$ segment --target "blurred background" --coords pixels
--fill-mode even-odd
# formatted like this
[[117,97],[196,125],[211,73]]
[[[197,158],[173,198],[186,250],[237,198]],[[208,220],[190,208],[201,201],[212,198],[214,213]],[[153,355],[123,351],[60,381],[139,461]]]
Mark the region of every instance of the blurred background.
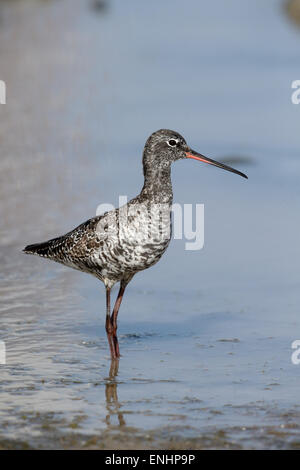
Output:
[[[0,414],[1,418],[0,448],[273,448],[300,448],[299,423],[299,367],[291,362],[292,342],[300,338],[299,315],[300,286],[299,247],[300,105],[292,104],[292,81],[300,79],[300,2],[277,0],[178,1],[151,2],[111,0],[1,0],[0,5],[0,79],[6,81],[6,105],[0,105],[0,237],[1,251],[0,288],[1,340],[6,342],[7,364],[1,366]],[[92,277],[20,252],[25,245],[62,235],[95,214],[99,203],[118,204],[119,195],[135,196],[143,186],[141,155],[146,138],[161,127],[178,130],[192,147],[207,156],[234,166],[248,175],[249,180],[191,161],[179,161],[172,167],[174,203],[205,204],[205,247],[200,251],[185,251],[185,240],[173,240],[164,258],[154,267],[136,276],[130,285],[118,319],[122,356],[119,371],[111,370],[104,328],[105,298],[103,285]]]

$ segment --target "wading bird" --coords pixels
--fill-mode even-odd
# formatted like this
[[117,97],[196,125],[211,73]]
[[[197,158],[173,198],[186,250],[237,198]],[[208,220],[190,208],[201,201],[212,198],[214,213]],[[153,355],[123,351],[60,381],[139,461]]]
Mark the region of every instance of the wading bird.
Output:
[[[146,142],[143,155],[144,185],[139,195],[121,207],[90,219],[65,235],[44,242],[26,246],[24,252],[30,254],[35,254],[81,271],[92,274],[104,283],[106,290],[106,329],[112,360],[120,357],[117,335],[117,317],[126,286],[137,272],[144,270],[157,263],[169,245],[171,234],[171,209],[173,196],[171,178],[171,163],[181,159],[193,159],[210,164],[237,174],[247,179],[246,175],[228,166],[208,158],[192,150],[180,134],[171,130],[162,129],[153,133]],[[120,289],[111,315],[110,297],[112,287],[120,281]]]

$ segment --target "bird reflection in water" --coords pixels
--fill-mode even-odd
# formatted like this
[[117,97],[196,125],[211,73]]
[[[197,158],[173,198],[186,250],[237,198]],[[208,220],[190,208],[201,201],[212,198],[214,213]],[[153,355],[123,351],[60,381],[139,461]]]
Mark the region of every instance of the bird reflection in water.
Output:
[[123,414],[120,410],[121,406],[118,400],[117,389],[117,383],[116,378],[118,374],[119,366],[119,360],[112,360],[109,373],[109,377],[106,380],[105,390],[106,402],[107,414],[105,419],[107,426],[116,426],[117,424],[111,423],[111,420],[114,415],[117,415],[118,420],[118,426],[122,427],[126,425]]

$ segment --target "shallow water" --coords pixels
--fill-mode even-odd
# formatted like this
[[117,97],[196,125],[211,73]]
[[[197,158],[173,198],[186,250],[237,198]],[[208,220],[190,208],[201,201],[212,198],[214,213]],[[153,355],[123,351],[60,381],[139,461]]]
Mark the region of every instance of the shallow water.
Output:
[[[94,2],[68,0],[45,2],[0,2],[1,79],[7,81],[7,105],[0,105],[1,169],[0,173],[1,261],[0,284],[1,340],[6,342],[7,364],[1,366],[0,411],[1,420],[0,447],[167,448],[299,448],[299,367],[291,363],[291,342],[300,338],[299,321],[299,125],[300,107],[291,103],[291,82],[299,78],[299,31],[288,21],[280,1],[267,2],[230,0],[225,3],[192,1],[185,10],[178,0],[157,4],[111,0],[104,9],[94,9]],[[104,288],[96,279],[35,257],[22,255],[23,246],[62,234],[96,213],[97,206],[104,202],[118,204],[118,195],[134,196],[142,186],[141,152],[146,137],[160,126],[180,130],[192,147],[215,159],[224,159],[248,174],[249,180],[192,162],[180,161],[173,168],[174,202],[205,204],[205,243],[203,251],[186,251],[185,240],[173,240],[165,256],[156,266],[136,276],[127,289],[119,318],[119,334],[122,357],[118,368],[110,364],[104,326],[105,306]]]

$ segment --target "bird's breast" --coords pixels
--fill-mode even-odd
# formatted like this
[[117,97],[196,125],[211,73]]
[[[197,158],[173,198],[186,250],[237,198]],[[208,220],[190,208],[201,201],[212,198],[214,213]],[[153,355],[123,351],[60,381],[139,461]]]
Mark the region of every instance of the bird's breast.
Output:
[[113,213],[110,213],[102,219],[98,228],[99,237],[103,239],[99,248],[93,255],[94,259],[98,259],[98,263],[108,271],[109,275],[119,276],[123,273],[130,272],[136,272],[148,268],[158,261],[168,246],[171,238],[171,229],[170,204],[130,204],[130,203]]
[[139,207],[131,208],[126,216],[126,220],[120,222],[119,229],[119,234],[120,248],[123,252],[126,259],[125,263],[137,269],[144,269],[156,263],[160,258],[166,249],[170,241],[171,235],[171,227],[170,210],[169,205],[154,204],[145,208]]

